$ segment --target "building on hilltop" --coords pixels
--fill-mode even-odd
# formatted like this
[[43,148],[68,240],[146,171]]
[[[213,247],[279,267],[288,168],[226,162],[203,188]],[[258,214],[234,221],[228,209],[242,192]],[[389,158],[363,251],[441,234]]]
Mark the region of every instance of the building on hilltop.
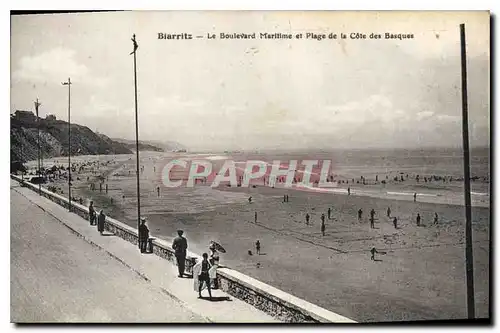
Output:
[[57,120],[55,115],[50,114],[48,115],[47,115],[45,119],[48,121],[55,121]]
[[14,118],[20,121],[27,122],[36,122],[36,117],[34,113],[32,111],[16,110],[15,113]]

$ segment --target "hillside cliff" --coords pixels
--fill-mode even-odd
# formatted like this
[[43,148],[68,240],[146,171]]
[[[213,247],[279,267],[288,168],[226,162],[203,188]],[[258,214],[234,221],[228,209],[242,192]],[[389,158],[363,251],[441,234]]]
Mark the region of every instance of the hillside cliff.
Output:
[[[117,142],[104,135],[95,133],[87,127],[76,124],[71,124],[71,155],[124,154],[129,154],[133,153],[125,144]],[[33,122],[20,121],[15,118],[11,117],[10,135],[11,147],[11,161],[25,161],[37,159],[38,153],[38,146],[37,123]],[[68,155],[68,123],[60,120],[52,120],[40,119],[40,143],[42,154],[44,158]]]
[[[142,151],[148,151],[165,152],[164,148],[160,147],[159,146],[144,142],[139,140],[139,150]],[[131,140],[123,139],[113,138],[114,141],[123,144],[128,148],[133,151],[137,150],[136,149],[136,145],[135,141]]]
[[[177,142],[173,141],[163,141],[143,140],[139,140],[139,150],[158,151],[163,152],[167,152],[181,150],[188,150],[185,146]],[[135,140],[131,140],[123,139],[113,138],[114,141],[126,144],[129,148],[135,151],[136,146],[135,145]]]

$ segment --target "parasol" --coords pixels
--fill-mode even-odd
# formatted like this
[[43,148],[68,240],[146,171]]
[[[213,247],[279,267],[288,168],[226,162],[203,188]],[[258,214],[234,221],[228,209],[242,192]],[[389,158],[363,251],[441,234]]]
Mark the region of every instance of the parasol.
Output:
[[210,244],[210,246],[214,246],[216,250],[222,253],[226,253],[226,251],[223,246],[218,243],[214,241],[211,241]]

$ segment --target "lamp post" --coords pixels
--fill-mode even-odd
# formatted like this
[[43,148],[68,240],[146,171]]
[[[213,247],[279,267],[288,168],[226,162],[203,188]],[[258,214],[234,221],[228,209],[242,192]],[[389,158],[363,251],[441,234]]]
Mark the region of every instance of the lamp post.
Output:
[[71,84],[72,84],[70,79],[69,77],[67,82],[63,82],[62,85],[67,85],[68,87],[68,190],[69,206],[68,208],[70,212],[71,210],[71,120],[70,116],[71,104]]
[[[139,170],[140,165],[139,162],[139,152],[138,129],[138,111],[137,88],[137,81],[136,58],[136,52],[138,48],[138,43],[137,45],[135,33],[133,35],[132,39],[134,50],[130,53],[133,54],[134,72],[134,80],[135,102],[135,113],[136,147],[136,170],[137,192],[137,219],[138,231],[139,233],[141,216],[140,209],[140,193]],[[138,242],[138,246],[140,247],[140,242]]]
[[23,153],[23,142],[21,138],[20,143],[20,155],[21,169],[21,173],[22,183],[24,183],[24,170]]
[[[39,111],[39,107],[41,103],[40,104],[37,97],[37,100],[34,102],[37,121],[37,131],[38,151],[38,171],[37,173],[40,178],[42,174],[41,171],[41,152],[40,133],[40,124]],[[39,193],[41,196],[41,179],[38,179],[39,185]]]

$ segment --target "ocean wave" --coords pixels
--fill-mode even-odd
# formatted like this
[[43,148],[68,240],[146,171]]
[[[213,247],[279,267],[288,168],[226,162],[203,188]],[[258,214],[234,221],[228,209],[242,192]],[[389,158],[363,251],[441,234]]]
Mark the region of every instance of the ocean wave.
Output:
[[348,193],[347,189],[338,188],[332,187],[334,188],[322,187],[315,187],[298,184],[294,186],[294,188],[300,190],[300,189],[305,190],[313,191],[317,192],[330,193]]
[[[402,195],[413,196],[415,192],[389,192],[388,190],[387,194],[390,195]],[[439,195],[435,194],[421,193],[417,193],[417,196],[427,196],[436,197]]]
[[410,195],[408,196],[412,195],[410,196],[414,195],[414,192],[410,193],[411,192],[389,192],[388,190],[387,194],[392,195]]
[[209,156],[205,157],[205,159],[210,160],[225,160],[229,158],[228,156],[214,155],[213,156]]

